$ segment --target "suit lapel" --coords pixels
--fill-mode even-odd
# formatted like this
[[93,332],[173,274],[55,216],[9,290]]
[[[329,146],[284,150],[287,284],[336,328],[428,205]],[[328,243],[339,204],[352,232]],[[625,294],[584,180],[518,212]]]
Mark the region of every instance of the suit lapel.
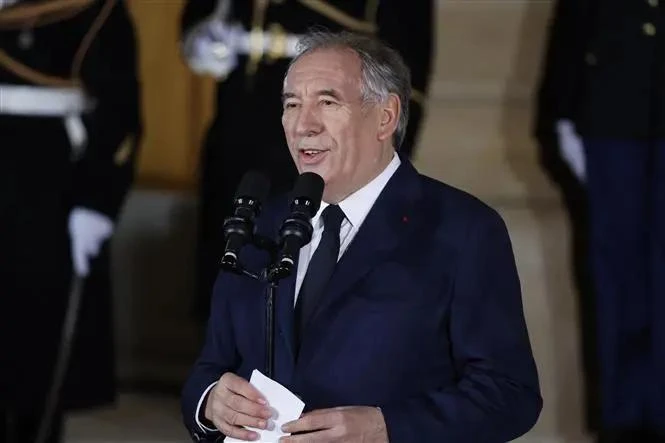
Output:
[[345,293],[377,264],[395,250],[411,225],[408,221],[415,203],[418,199],[419,193],[419,184],[418,173],[408,161],[403,161],[378,198],[348,248],[339,261],[326,292],[309,320],[308,325],[313,324],[322,313],[341,298]]

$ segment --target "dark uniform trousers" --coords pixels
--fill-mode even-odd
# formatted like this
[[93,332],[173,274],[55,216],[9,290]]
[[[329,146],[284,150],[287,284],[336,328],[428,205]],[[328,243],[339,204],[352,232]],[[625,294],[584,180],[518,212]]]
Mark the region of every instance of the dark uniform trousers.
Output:
[[[24,0],[0,6],[0,196],[0,414],[0,441],[7,443],[33,443],[45,415],[53,418],[48,443],[60,440],[63,414],[71,410],[111,404],[115,396],[115,378],[110,277],[110,258],[108,241],[91,263],[90,272],[84,283],[80,305],[71,311],[78,320],[63,378],[56,377],[56,363],[64,355],[61,337],[66,313],[71,305],[70,286],[72,271],[68,217],[73,207],[88,208],[116,221],[131,184],[141,131],[134,31],[129,14],[122,0],[83,0],[77,1]],[[76,116],[86,140],[78,151],[75,132],[67,132],[66,116]],[[95,103],[90,109],[69,107],[82,93]],[[47,399],[53,386],[57,386],[54,408],[46,407]]]
[[587,195],[576,199],[587,206],[583,233],[588,239],[588,261],[594,297],[594,316],[596,336],[601,440],[608,435],[608,441],[651,441],[649,435],[662,434],[654,441],[665,441],[665,249],[665,2],[661,0],[557,0],[539,98],[536,134],[551,133],[557,120],[567,119],[573,122],[583,141],[586,161],[586,180],[579,189]]
[[591,261],[596,288],[599,295],[597,320],[600,343],[599,351],[602,367],[603,419],[617,428],[651,427],[665,433],[665,139],[651,142],[624,140],[586,139],[585,146],[588,168],[587,184],[590,197]]
[[[220,269],[219,263],[224,247],[222,228],[225,217],[230,215],[233,197],[242,175],[249,169],[262,170],[270,179],[272,196],[290,190],[298,173],[289,154],[281,124],[281,88],[290,58],[284,54],[270,52],[239,55],[237,67],[226,77],[220,80],[217,91],[216,114],[207,134],[201,154],[199,195],[200,199],[198,253],[198,287],[195,308],[196,316],[204,323],[208,317],[212,287]],[[331,31],[348,30],[379,36],[401,53],[412,72],[413,92],[406,138],[400,150],[407,158],[413,154],[423,115],[433,57],[435,8],[433,0],[406,1],[402,0],[318,0],[312,1],[290,0],[234,0],[229,21],[241,23],[245,31],[257,30],[277,36],[303,34],[316,25]],[[182,15],[183,35],[210,16],[218,2],[214,0],[188,0]]]

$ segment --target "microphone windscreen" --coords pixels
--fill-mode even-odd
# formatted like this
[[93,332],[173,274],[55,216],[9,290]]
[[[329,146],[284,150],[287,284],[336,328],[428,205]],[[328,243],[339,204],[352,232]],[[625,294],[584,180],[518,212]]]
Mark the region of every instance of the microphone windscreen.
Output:
[[317,174],[312,172],[305,172],[298,177],[292,192],[293,199],[305,199],[310,202],[308,208],[312,217],[315,215],[319,208],[323,194],[325,184],[323,178]]
[[270,181],[265,175],[257,171],[251,170],[245,173],[237,189],[235,197],[236,199],[241,198],[248,198],[250,197],[262,203],[268,196],[270,188]]

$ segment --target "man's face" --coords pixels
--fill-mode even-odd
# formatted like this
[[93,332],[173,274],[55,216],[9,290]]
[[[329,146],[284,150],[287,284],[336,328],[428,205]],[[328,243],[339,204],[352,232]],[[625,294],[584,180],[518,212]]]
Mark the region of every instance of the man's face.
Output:
[[380,173],[390,161],[394,152],[390,139],[395,128],[391,118],[397,119],[380,104],[363,104],[361,90],[361,61],[353,51],[340,49],[321,49],[303,56],[290,68],[284,84],[283,99],[284,103],[282,121],[289,149],[299,172],[315,172],[325,180],[324,202],[336,203],[362,187]]

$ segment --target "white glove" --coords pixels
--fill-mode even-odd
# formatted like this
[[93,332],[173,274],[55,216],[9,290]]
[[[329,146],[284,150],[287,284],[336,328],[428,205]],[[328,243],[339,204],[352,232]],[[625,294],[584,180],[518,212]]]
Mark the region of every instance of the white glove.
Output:
[[556,131],[558,135],[558,143],[561,156],[568,165],[571,170],[580,182],[584,183],[586,179],[586,163],[582,138],[578,135],[572,122],[565,119],[556,122]]
[[96,211],[80,207],[76,207],[71,211],[68,224],[71,243],[71,247],[72,259],[75,273],[79,276],[84,277],[89,274],[90,266],[90,260],[97,256],[103,243],[111,236],[114,226],[113,221],[107,216]]
[[237,51],[238,41],[245,33],[241,25],[232,25],[214,17],[195,26],[187,35],[183,44],[183,54],[188,64],[193,71],[203,75],[208,74],[218,79],[226,77],[238,64],[238,55]]

